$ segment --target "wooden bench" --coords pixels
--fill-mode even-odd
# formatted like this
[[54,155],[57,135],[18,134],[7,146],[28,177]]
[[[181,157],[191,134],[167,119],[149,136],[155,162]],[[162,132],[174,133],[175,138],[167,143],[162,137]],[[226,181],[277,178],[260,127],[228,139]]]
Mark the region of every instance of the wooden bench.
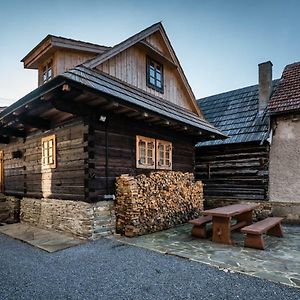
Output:
[[192,236],[198,237],[201,238],[207,238],[207,235],[206,224],[210,223],[212,220],[212,216],[203,216],[196,219],[192,220],[189,221],[189,223],[194,225],[191,232]]
[[246,233],[246,237],[245,239],[244,246],[247,247],[259,249],[264,250],[265,247],[263,238],[263,234],[266,233],[269,235],[271,235],[279,237],[283,237],[283,233],[281,225],[281,220],[282,222],[283,218],[277,217],[268,217],[268,218],[245,227],[241,229],[241,232]]

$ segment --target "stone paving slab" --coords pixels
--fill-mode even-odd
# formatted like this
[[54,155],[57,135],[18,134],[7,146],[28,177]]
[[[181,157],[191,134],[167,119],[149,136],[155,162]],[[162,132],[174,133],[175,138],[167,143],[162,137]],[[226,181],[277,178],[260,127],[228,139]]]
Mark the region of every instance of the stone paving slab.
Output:
[[68,235],[31,226],[27,224],[21,223],[16,223],[14,224],[9,224],[0,226],[0,232],[9,236],[13,238],[21,240],[38,248],[51,253],[81,244],[85,243],[86,241],[78,239]]
[[269,236],[265,236],[266,250],[259,250],[243,247],[243,243],[244,235],[240,233],[233,233],[233,238],[236,243],[235,247],[214,243],[207,239],[207,240],[192,237],[191,234],[192,225],[186,224],[171,229],[142,236],[132,238],[128,238],[120,236],[110,237],[125,243],[149,249],[167,254],[179,256],[210,265],[222,269],[226,272],[239,272],[300,288],[300,226],[283,226],[284,238],[278,238]]

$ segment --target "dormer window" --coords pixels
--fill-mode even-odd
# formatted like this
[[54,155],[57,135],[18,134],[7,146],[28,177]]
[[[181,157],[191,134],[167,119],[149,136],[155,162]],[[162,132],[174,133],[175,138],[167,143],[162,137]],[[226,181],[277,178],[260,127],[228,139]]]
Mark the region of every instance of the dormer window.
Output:
[[53,64],[52,59],[50,60],[44,65],[43,64],[42,73],[42,83],[46,83],[48,81],[53,78]]
[[147,82],[147,86],[148,86],[162,93],[164,92],[163,85],[163,65],[152,59],[148,57],[147,58],[147,79],[146,77]]

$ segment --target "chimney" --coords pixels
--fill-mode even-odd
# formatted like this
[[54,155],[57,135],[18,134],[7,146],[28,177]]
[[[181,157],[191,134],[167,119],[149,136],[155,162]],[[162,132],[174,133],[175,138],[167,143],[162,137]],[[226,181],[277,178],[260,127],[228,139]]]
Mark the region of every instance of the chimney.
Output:
[[263,113],[268,104],[272,91],[272,67],[273,65],[271,61],[266,61],[268,62],[261,63],[258,65],[259,73],[259,114]]

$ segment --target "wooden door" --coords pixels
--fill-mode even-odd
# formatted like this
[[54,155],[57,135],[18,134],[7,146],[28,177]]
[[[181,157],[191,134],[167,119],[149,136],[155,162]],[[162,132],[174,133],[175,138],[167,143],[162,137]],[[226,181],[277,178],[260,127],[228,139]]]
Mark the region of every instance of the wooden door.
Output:
[[2,151],[0,151],[0,192],[4,192],[4,152]]

